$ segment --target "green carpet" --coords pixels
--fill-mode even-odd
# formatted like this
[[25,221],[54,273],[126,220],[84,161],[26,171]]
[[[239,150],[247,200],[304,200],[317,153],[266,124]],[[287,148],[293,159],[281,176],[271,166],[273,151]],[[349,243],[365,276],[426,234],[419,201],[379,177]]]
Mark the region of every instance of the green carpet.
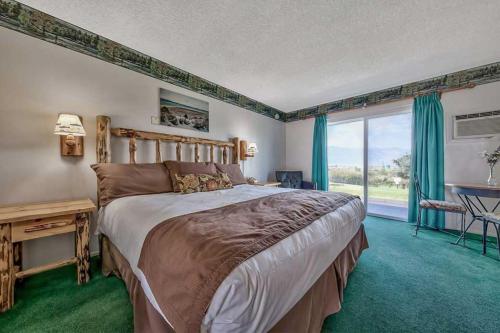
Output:
[[411,236],[414,227],[406,223],[389,221],[379,218],[369,217],[365,223],[370,248],[363,253],[357,267],[350,276],[344,295],[342,310],[338,314],[328,317],[324,324],[323,332],[500,332],[500,264],[496,248],[489,248],[487,257],[481,255],[481,242],[469,240],[467,248],[450,244],[456,238],[446,234],[429,230],[420,231],[417,238]]
[[[322,332],[498,332],[500,325],[500,262],[495,248],[490,248],[488,257],[480,255],[480,242],[471,241],[468,248],[451,245],[452,236],[432,231],[423,230],[417,239],[411,236],[412,227],[404,223],[369,217],[365,223],[370,246],[363,254],[355,271],[351,274],[345,294],[342,310],[325,321]],[[0,315],[0,332],[131,332],[133,328],[132,309],[123,283],[115,277],[105,278],[99,272],[97,261],[92,262],[92,280],[85,286],[76,286],[74,267],[70,266],[41,274],[25,279],[16,289],[16,302],[13,309]]]
[[14,308],[0,315],[0,332],[63,332],[67,333],[86,332],[133,332],[133,313],[126,289],[122,281],[114,277],[107,278],[101,275],[97,260],[93,260],[91,268],[92,272],[92,279],[86,284],[79,287],[76,281],[76,271],[74,265],[68,266],[29,277],[16,286]]

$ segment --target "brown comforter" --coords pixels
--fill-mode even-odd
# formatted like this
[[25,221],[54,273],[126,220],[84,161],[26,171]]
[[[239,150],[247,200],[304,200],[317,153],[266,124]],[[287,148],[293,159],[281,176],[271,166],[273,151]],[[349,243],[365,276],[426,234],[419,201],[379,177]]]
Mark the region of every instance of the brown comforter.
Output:
[[178,333],[199,331],[202,320],[218,287],[234,268],[244,261],[310,224],[324,215],[334,211],[357,197],[341,193],[310,191],[293,191],[251,200],[214,209],[189,214],[172,218],[158,225],[149,232],[143,246],[138,266],[145,275],[160,307]]

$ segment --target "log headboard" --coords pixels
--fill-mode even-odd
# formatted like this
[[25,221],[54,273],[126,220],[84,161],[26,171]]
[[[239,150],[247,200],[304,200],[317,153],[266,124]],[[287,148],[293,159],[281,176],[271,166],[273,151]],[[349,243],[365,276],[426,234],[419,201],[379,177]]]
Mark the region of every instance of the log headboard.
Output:
[[[156,156],[155,161],[159,163],[169,158],[163,158],[161,152],[161,142],[171,142],[176,143],[176,154],[175,159],[178,161],[189,161],[200,162],[200,144],[209,149],[210,162],[217,162],[215,155],[215,148],[218,148],[219,163],[229,164],[228,149],[232,150],[232,155],[231,163],[239,163],[240,156],[239,151],[240,147],[239,138],[233,138],[229,141],[223,141],[176,135],[121,128],[111,128],[111,119],[106,116],[96,116],[96,122],[97,126],[96,133],[97,142],[96,143],[96,159],[97,163],[111,163],[111,136],[121,137],[129,139],[129,163],[136,163],[137,140],[156,141]],[[193,154],[188,154],[190,155],[187,159],[182,156],[182,149],[183,145],[190,145],[194,146],[194,157],[192,158]]]

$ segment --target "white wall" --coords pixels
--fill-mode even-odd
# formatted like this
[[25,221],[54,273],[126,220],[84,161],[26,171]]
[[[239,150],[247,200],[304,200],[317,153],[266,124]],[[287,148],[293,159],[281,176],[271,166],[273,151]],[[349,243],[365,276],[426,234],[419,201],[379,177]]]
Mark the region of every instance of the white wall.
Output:
[[[484,160],[480,157],[479,152],[484,150],[493,151],[500,143],[500,139],[497,137],[487,140],[452,140],[453,129],[452,118],[454,115],[474,113],[487,111],[500,110],[500,82],[478,86],[473,89],[462,90],[443,94],[441,99],[445,114],[445,129],[446,133],[445,158],[445,177],[447,181],[482,183],[488,179],[489,170]],[[498,165],[495,171],[497,178],[500,177],[500,168]]]
[[304,180],[311,180],[312,174],[312,151],[313,139],[314,119],[307,119],[305,120],[292,122],[286,124],[286,152],[285,154],[286,158],[285,169],[292,171],[303,171]]
[[[443,94],[441,101],[445,112],[445,130],[446,134],[445,147],[445,182],[484,183],[488,177],[488,169],[484,161],[480,158],[479,152],[485,150],[493,151],[500,143],[498,137],[487,140],[467,140],[457,141],[452,140],[452,116],[458,114],[474,113],[484,111],[491,111],[500,109],[500,82],[478,86],[473,89],[462,90]],[[314,118],[286,124],[286,159],[285,168],[291,170],[303,170],[305,179],[311,179],[312,140],[314,124]],[[329,121],[340,121],[357,118],[396,112],[411,108],[412,99],[370,107],[361,110],[347,111],[330,115]],[[447,227],[454,228],[459,228],[458,220],[452,214],[448,214]],[[447,199],[459,200],[450,193],[447,193]],[[476,232],[480,232],[480,227],[477,223],[472,230]],[[500,176],[499,166],[496,170],[497,180]],[[486,201],[491,205],[492,201]]]
[[[95,162],[95,115],[110,115],[114,127],[123,127],[225,140],[235,136],[258,143],[259,154],[245,163],[245,174],[263,180],[269,179],[276,169],[281,169],[284,164],[284,152],[285,124],[237,107],[215,100],[131,71],[4,28],[0,29],[0,204],[18,203],[89,197],[96,201],[96,178],[89,165]],[[210,105],[210,133],[196,132],[151,124],[151,117],[159,113],[159,87],[208,101]],[[84,158],[62,158],[59,151],[59,138],[52,133],[59,111],[83,115],[83,123],[87,133]],[[24,262],[26,267],[73,255],[73,240],[69,234],[25,243]],[[113,162],[124,162],[127,149],[125,142],[120,146],[115,140]],[[154,150],[152,146],[148,147],[149,157],[138,147],[138,162],[154,162]],[[98,247],[95,236],[91,243],[91,250],[96,251]]]
[[[462,90],[443,94],[441,99],[445,115],[445,131],[446,135],[445,148],[445,181],[451,183],[455,182],[468,183],[485,183],[488,178],[489,173],[489,169],[485,162],[480,156],[480,152],[486,150],[491,152],[500,145],[500,137],[495,137],[490,139],[474,140],[452,140],[453,130],[452,116],[460,114],[465,114],[496,110],[500,110],[500,82],[478,86],[472,89]],[[460,225],[458,219],[450,216],[454,214],[448,214],[447,223],[447,227],[459,229]],[[488,208],[492,208],[496,204],[497,200],[491,199],[482,199]],[[471,228],[471,232],[482,233],[482,229],[480,223],[476,223]],[[446,196],[448,200],[453,200],[459,202],[459,198],[448,191],[447,190]],[[500,166],[496,166],[495,173],[497,180],[500,176]],[[487,233],[494,236],[494,230],[491,225]]]

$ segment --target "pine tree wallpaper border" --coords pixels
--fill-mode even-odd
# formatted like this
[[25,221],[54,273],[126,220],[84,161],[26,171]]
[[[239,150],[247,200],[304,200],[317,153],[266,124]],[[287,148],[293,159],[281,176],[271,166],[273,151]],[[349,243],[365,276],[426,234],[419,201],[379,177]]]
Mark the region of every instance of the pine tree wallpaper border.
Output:
[[0,0],[0,26],[8,28],[102,60],[175,85],[246,109],[280,121],[289,122],[310,118],[319,115],[357,109],[382,103],[391,102],[442,89],[467,87],[500,81],[500,62],[495,63],[390,88],[323,104],[287,113],[257,101],[142,53],[30,7],[13,0]]
[[358,109],[383,103],[392,102],[413,97],[420,94],[424,94],[439,90],[446,89],[465,88],[500,81],[500,61],[492,64],[477,67],[457,72],[398,86],[374,92],[348,98],[287,113],[285,121],[290,122],[314,117],[318,115]]
[[284,121],[284,112],[264,104],[166,63],[123,45],[64,21],[13,0],[0,0],[0,26],[11,29],[102,60],[195,92],[238,106],[274,119]]

